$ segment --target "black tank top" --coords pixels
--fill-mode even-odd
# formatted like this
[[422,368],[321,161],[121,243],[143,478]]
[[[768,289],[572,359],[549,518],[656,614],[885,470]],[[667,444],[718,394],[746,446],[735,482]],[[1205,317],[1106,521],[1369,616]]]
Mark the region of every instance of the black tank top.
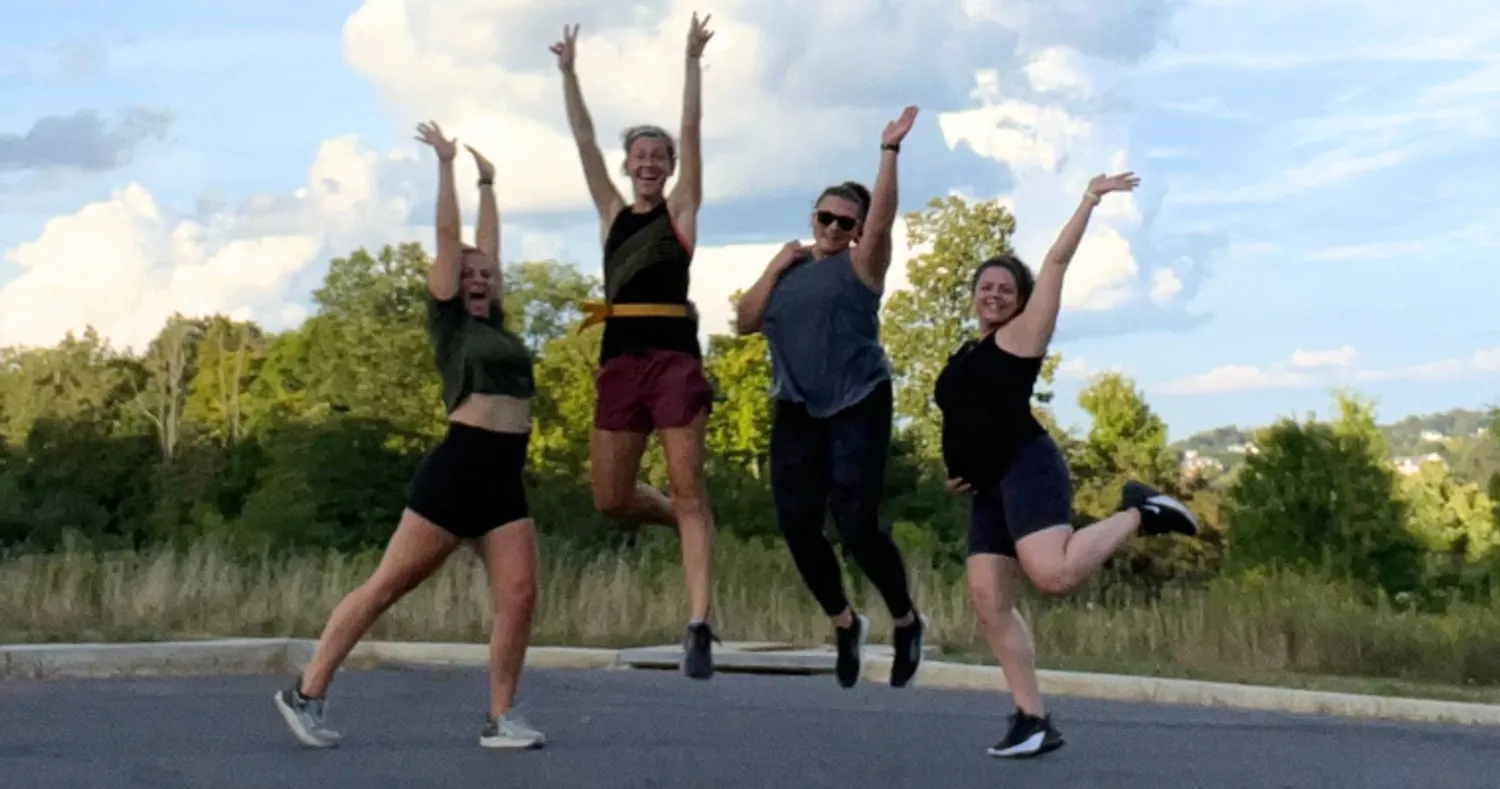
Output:
[[[682,243],[664,202],[649,212],[637,213],[628,205],[615,217],[604,246],[604,270],[606,297],[613,303],[688,304],[689,276],[692,252]],[[654,349],[674,350],[701,357],[698,336],[698,324],[695,314],[688,318],[666,317],[618,317],[607,320],[603,332],[600,363],[626,352]]]
[[934,392],[936,403],[942,413],[942,453],[950,477],[961,477],[976,488],[986,486],[1003,474],[1020,448],[1046,431],[1031,410],[1031,399],[1045,357],[1020,357],[999,349],[991,332],[980,339],[967,342],[951,355],[936,381]]

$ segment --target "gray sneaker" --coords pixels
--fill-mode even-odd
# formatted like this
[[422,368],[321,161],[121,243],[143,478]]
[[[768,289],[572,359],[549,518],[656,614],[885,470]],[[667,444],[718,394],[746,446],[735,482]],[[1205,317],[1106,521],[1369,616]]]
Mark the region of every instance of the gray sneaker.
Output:
[[274,703],[294,735],[304,744],[312,747],[325,748],[334,747],[342,736],[328,726],[326,721],[327,705],[325,699],[315,699],[304,697],[300,694],[298,687],[294,686],[278,691],[273,697]]
[[539,748],[545,744],[545,735],[527,722],[515,709],[497,718],[488,716],[480,738],[480,746],[488,748],[499,748],[520,749]]

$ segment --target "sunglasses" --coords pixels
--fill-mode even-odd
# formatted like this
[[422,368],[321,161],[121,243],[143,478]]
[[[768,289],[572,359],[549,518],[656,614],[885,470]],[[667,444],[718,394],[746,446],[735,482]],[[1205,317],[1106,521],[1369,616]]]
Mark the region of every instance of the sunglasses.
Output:
[[828,226],[836,223],[841,230],[848,232],[853,230],[858,220],[854,218],[840,215],[830,211],[822,210],[816,212],[816,219],[821,225]]

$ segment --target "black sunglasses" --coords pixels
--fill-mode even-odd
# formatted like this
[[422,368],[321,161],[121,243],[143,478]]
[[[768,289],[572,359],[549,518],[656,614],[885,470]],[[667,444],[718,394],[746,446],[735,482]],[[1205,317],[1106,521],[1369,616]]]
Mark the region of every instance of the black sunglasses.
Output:
[[825,226],[837,223],[840,229],[848,232],[853,230],[858,220],[854,218],[840,215],[830,211],[820,210],[816,214],[817,221]]

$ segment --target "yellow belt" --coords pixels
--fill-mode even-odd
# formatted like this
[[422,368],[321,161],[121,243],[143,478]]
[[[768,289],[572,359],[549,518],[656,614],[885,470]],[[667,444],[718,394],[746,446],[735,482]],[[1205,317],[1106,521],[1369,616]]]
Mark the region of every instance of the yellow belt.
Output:
[[580,327],[579,333],[612,317],[673,317],[686,318],[690,315],[687,305],[679,304],[649,304],[639,303],[613,304],[605,302],[584,302],[580,307],[587,316]]

